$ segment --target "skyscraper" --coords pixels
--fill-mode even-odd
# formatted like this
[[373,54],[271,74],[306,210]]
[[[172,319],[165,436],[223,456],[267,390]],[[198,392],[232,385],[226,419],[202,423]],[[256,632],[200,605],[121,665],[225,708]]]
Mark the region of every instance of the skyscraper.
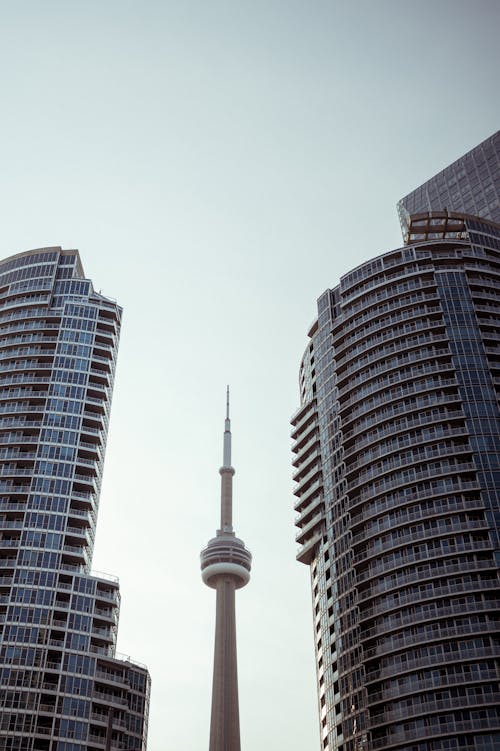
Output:
[[251,553],[245,547],[243,541],[236,537],[232,524],[232,480],[234,469],[231,464],[231,430],[229,412],[229,388],[228,386],[225,426],[223,446],[223,463],[220,469],[221,479],[221,522],[215,538],[211,539],[201,553],[201,569],[203,582],[216,590],[216,623],[209,751],[240,751],[239,703],[238,698],[235,608],[235,590],[245,586],[250,579]]
[[410,215],[422,212],[447,210],[463,212],[500,223],[500,131],[498,131],[406,196],[398,202],[398,211],[404,236],[407,232]]
[[5,751],[108,751],[119,749],[145,751],[150,681],[146,667],[115,654],[120,597],[116,578],[90,571],[122,309],[114,302],[95,292],[91,282],[84,275],[78,251],[49,247],[15,255],[0,263],[0,750]]
[[500,224],[450,211],[436,211],[408,220],[405,246],[368,261],[341,278],[339,285],[321,295],[300,368],[300,407],[292,419],[299,560],[310,566],[317,668],[321,747],[330,751],[484,751],[498,748],[500,733],[498,673],[498,590],[500,475]]

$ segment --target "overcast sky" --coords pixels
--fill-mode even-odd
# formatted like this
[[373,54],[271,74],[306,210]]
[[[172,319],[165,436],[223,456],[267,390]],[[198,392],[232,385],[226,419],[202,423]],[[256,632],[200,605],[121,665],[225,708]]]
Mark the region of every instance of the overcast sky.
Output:
[[215,599],[199,576],[199,552],[218,526],[219,482],[226,382],[231,384],[232,406],[235,528],[254,554],[253,580],[237,596],[242,751],[319,749],[308,568],[296,562],[288,419],[298,406],[297,372],[317,297],[354,265],[401,244],[395,201],[499,128],[499,3],[495,0],[345,0],[140,0],[0,2],[0,204],[1,210],[0,257],[48,244],[80,249],[84,269],[99,291],[116,298],[125,310],[93,568],[120,575],[122,594],[119,650],[148,665],[153,679],[148,751],[199,751],[208,747]]

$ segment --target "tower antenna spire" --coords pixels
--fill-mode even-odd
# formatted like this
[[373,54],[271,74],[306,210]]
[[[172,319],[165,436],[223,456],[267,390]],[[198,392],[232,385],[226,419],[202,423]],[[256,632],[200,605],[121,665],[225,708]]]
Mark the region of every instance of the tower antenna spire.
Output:
[[[223,465],[221,469],[231,469],[231,427],[229,413],[229,386],[228,384],[226,395],[226,413],[224,433],[223,454]],[[232,470],[232,474],[234,474],[234,470]],[[232,494],[232,487],[231,489],[231,496]],[[231,505],[232,503],[232,497],[231,499]],[[223,474],[221,470],[221,475]]]

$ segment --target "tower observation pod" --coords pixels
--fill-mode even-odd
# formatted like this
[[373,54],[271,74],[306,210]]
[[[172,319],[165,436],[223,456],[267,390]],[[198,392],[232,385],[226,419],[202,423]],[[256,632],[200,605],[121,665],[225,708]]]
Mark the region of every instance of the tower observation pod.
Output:
[[252,556],[242,541],[236,537],[232,524],[232,481],[235,470],[231,465],[231,430],[229,412],[229,386],[227,396],[223,451],[223,463],[219,471],[221,476],[221,513],[220,528],[201,553],[201,572],[204,583],[216,590],[216,620],[210,739],[209,751],[240,751],[240,741],[236,641],[235,606],[235,590],[245,586],[249,582]]

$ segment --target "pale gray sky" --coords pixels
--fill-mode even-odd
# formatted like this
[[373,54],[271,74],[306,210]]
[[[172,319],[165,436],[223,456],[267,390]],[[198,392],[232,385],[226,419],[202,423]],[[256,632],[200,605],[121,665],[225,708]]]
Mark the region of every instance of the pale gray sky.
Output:
[[118,649],[149,665],[153,680],[149,751],[198,751],[208,746],[215,597],[200,581],[198,553],[217,527],[225,384],[231,383],[235,476],[235,526],[254,555],[253,579],[237,598],[242,751],[319,749],[308,570],[295,561],[288,419],[298,405],[297,370],[318,296],[352,266],[401,243],[395,201],[499,128],[499,3],[495,0],[361,0],[357,2],[278,0],[87,0],[83,2],[0,2],[0,155],[1,257],[36,247],[59,244],[80,249],[86,273],[103,292],[118,299],[125,311],[94,567],[120,576],[123,600]]

